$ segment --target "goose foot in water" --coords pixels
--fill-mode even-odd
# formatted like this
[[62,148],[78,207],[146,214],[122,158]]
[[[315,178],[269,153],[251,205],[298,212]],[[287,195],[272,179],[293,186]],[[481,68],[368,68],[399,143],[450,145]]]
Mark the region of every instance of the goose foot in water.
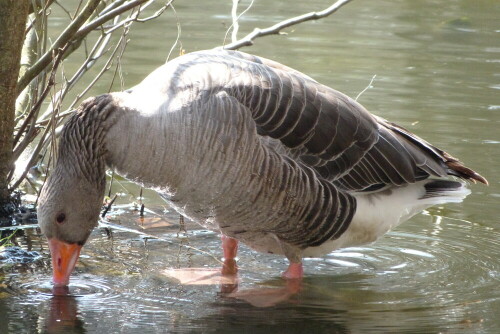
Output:
[[224,259],[224,261],[221,270],[221,274],[224,276],[229,276],[236,275],[238,271],[238,267],[235,259]]
[[[290,263],[287,269],[282,275],[285,280],[285,287],[279,288],[256,288],[237,291],[237,285],[231,285],[232,290],[225,288],[221,286],[221,293],[229,292],[226,297],[242,300],[256,307],[270,307],[289,300],[301,290],[303,277],[302,252],[301,250],[288,244],[283,242],[279,242],[281,248],[289,259]],[[238,240],[222,235],[222,244],[225,258],[222,270],[223,276],[237,273],[236,261],[233,259],[236,257]]]
[[297,263],[293,262],[290,262],[288,269],[282,274],[282,277],[288,280],[299,280],[303,278],[303,267],[302,262]]
[[224,261],[223,265],[221,269],[221,275],[235,275],[238,271],[238,269],[235,258],[236,258],[238,246],[238,242],[236,239],[223,235],[221,237],[224,257]]

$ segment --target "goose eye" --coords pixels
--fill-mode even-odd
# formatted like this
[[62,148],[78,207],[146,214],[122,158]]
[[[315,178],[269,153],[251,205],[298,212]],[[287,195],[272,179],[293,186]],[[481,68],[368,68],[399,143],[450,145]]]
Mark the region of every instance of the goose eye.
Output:
[[61,223],[60,224],[64,222],[66,218],[65,214],[63,213],[61,213],[57,215],[56,219],[57,223]]

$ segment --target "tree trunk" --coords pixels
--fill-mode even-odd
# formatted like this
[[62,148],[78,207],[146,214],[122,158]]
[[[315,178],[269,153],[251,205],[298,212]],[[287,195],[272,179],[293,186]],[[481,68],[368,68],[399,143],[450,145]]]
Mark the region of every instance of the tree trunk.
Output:
[[20,65],[20,58],[25,32],[26,19],[28,15],[30,0],[0,0],[0,209],[8,200],[10,196],[7,177],[13,165],[12,156],[12,144],[14,124],[16,92],[16,86]]

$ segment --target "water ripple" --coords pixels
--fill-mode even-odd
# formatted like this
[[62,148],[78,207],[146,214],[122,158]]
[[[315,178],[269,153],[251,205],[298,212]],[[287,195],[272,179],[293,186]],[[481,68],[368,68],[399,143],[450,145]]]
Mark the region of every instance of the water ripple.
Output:
[[[500,301],[500,295],[495,292],[500,279],[500,266],[497,259],[497,255],[500,248],[500,231],[462,220],[430,215],[431,221],[412,225],[405,232],[393,231],[373,245],[346,249],[329,254],[324,262],[315,262],[312,270],[315,275],[333,275],[338,283],[345,282],[352,286],[371,286],[370,290],[381,296],[364,301],[369,304],[378,303],[385,305],[398,305],[407,309],[429,306],[463,310],[468,303],[474,303],[482,296],[489,295],[491,300]],[[426,220],[426,216],[420,216],[419,221]],[[337,291],[336,298],[343,294]],[[383,308],[392,308],[389,306],[379,306]],[[315,286],[317,280],[312,278]],[[398,297],[389,303],[394,296]],[[309,267],[306,271],[311,271]]]
[[94,277],[90,280],[79,278],[72,279],[69,285],[65,287],[54,287],[51,282],[51,277],[34,277],[34,279],[24,283],[20,284],[16,290],[20,295],[21,293],[28,294],[39,294],[42,296],[58,296],[65,295],[83,298],[96,298],[100,299],[107,298],[113,298],[118,295],[113,295],[113,290],[104,279]]

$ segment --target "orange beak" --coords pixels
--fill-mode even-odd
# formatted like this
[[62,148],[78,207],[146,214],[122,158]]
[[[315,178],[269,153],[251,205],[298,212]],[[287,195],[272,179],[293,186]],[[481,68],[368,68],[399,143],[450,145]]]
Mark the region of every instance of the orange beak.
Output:
[[82,246],[77,244],[72,244],[66,243],[54,238],[48,239],[48,240],[48,242],[52,258],[53,274],[53,282],[55,286],[65,286],[69,284],[69,278],[75,266],[79,256]]

